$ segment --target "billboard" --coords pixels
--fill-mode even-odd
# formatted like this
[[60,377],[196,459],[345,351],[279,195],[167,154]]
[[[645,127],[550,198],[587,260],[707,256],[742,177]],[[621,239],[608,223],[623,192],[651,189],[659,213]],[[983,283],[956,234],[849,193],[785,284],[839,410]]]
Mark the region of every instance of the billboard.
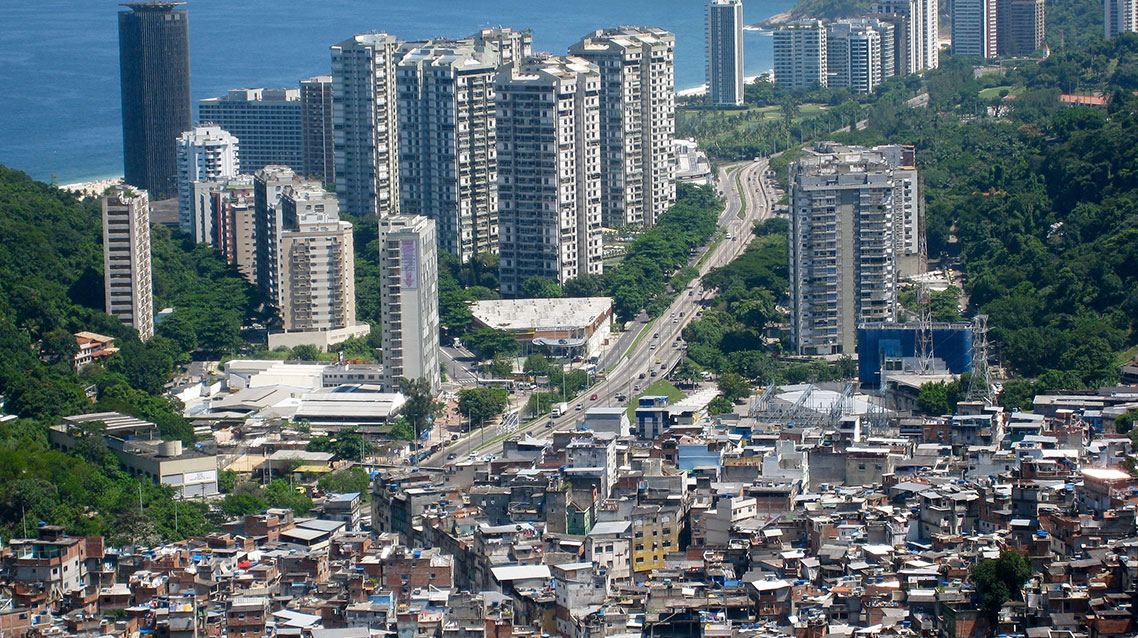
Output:
[[418,275],[417,243],[415,239],[400,239],[400,262],[402,286],[403,289],[417,289]]

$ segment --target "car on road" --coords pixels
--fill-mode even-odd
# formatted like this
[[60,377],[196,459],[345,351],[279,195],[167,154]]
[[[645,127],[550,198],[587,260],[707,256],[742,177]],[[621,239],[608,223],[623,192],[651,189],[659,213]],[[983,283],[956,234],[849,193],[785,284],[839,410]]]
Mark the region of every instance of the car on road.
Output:
[[659,337],[659,333],[657,332],[658,333],[654,333],[653,338],[654,339],[658,338]]
[[659,358],[656,359],[656,364],[658,365],[662,363],[662,360]]
[[598,399],[598,395],[594,393],[590,396],[590,400],[592,401],[596,401]]
[[654,370],[653,370],[650,375],[653,378],[657,377],[657,372]]
[[553,420],[549,420],[545,425],[546,428],[551,428],[554,426],[554,422]]
[[457,456],[455,453],[451,453],[447,455],[447,460],[453,460],[457,458]]
[[623,393],[619,393],[615,394],[615,399],[620,402],[624,402],[627,398],[627,396]]
[[642,372],[639,376],[640,379],[644,379],[646,375],[646,374]]
[[575,409],[576,411],[580,411],[583,409],[583,405],[581,403],[577,403],[579,404],[576,404]]
[[459,437],[457,434],[453,434],[455,435],[451,435],[450,440],[453,442],[458,441]]
[[641,390],[641,386],[639,384],[635,384],[633,388],[633,390],[637,392]]
[[685,314],[682,310],[679,314],[679,315],[681,318],[685,316]]
[[651,351],[652,350],[654,350],[657,348],[657,344],[656,343],[652,343],[650,346]]
[[678,323],[678,318],[673,318],[672,323],[674,324]]

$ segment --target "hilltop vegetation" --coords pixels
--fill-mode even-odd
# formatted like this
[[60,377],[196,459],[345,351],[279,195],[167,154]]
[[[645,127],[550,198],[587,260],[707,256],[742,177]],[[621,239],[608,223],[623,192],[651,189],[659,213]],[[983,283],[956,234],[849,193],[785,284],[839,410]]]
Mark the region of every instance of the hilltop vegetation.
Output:
[[[931,255],[957,256],[963,265],[972,313],[988,314],[999,358],[1014,374],[1038,379],[1035,389],[1078,388],[1117,381],[1116,352],[1136,343],[1138,318],[1138,151],[1138,36],[1129,35],[1106,42],[1099,40],[1089,47],[1060,49],[1043,63],[1026,63],[1009,70],[1004,77],[973,79],[971,65],[951,57],[927,81],[932,102],[929,109],[909,109],[881,102],[871,112],[869,129],[846,137],[853,142],[914,144],[926,187],[928,240]],[[1110,99],[1106,108],[1066,107],[1057,99],[1061,92],[1077,89],[1086,94],[1096,90]],[[995,82],[1019,87],[1014,100],[980,97],[980,91]]]
[[767,28],[798,20],[815,18],[827,21],[860,16],[865,14],[871,9],[873,2],[869,0],[799,0],[792,9],[757,23],[762,27]]
[[[135,332],[104,312],[100,206],[96,200],[83,201],[11,169],[0,167],[0,393],[6,399],[5,411],[24,418],[0,425],[0,535],[9,536],[27,522],[45,521],[65,525],[74,534],[104,534],[117,541],[181,537],[208,527],[203,506],[181,504],[176,530],[170,488],[141,484],[143,510],[139,511],[140,483],[126,475],[105,449],[93,445],[82,455],[68,455],[48,449],[46,432],[61,416],[94,411],[116,410],[155,422],[163,436],[193,443],[193,432],[176,402],[161,395],[177,364],[197,354],[215,356],[239,347],[242,321],[253,312],[256,298],[251,288],[208,246],[195,246],[161,226],[152,230],[153,276],[156,309],[171,305],[176,311],[162,322],[155,337],[142,345]],[[121,350],[103,365],[93,365],[76,374],[69,363],[78,348],[72,334],[83,329],[115,337]],[[98,402],[89,400],[86,389],[91,388]]]

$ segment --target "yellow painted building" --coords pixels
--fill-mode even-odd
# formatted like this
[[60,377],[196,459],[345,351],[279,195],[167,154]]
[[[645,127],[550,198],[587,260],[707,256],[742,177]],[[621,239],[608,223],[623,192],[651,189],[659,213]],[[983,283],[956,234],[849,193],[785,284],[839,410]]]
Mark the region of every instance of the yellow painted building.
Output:
[[632,515],[632,567],[634,572],[641,573],[664,567],[666,555],[680,550],[679,539],[681,524],[679,506],[644,505],[636,508]]

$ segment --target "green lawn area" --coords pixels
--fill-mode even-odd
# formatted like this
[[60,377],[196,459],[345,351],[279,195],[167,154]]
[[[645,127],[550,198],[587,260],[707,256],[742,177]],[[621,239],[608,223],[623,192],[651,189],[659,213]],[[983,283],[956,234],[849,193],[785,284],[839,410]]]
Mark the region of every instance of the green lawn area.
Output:
[[999,97],[1001,91],[1007,90],[1010,94],[1016,94],[1016,87],[1009,85],[1003,85],[984,89],[979,92],[979,97],[982,99],[993,99]]
[[1137,345],[1122,352],[1118,355],[1117,362],[1118,365],[1123,365],[1128,363],[1138,355],[1138,345]]
[[635,421],[635,410],[638,404],[638,399],[643,396],[657,396],[661,395],[669,397],[669,403],[673,403],[686,397],[686,395],[670,382],[665,379],[659,379],[647,387],[639,394],[630,398],[627,413],[630,420]]
[[740,209],[737,213],[738,218],[745,219],[746,215],[746,198],[744,194],[743,186],[741,180],[741,175],[743,168],[738,168],[734,173],[734,179],[740,199]]

